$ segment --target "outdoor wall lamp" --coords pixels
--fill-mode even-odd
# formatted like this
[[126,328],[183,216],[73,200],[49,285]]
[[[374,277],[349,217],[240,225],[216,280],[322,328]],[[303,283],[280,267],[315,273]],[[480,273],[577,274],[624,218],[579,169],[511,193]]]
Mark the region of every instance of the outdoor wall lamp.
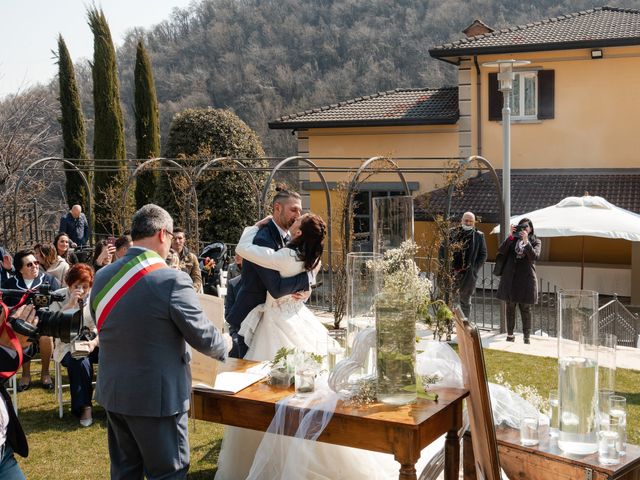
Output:
[[603,57],[603,51],[600,49],[593,49],[595,50],[591,50],[591,58],[594,59],[602,59]]

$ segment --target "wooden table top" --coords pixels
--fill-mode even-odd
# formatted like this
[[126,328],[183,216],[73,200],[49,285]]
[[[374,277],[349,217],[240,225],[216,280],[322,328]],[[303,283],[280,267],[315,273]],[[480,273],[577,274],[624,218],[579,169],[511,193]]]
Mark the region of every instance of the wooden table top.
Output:
[[627,454],[621,457],[619,465],[603,465],[598,462],[598,454],[596,453],[584,456],[567,454],[558,447],[557,437],[551,437],[548,433],[548,426],[540,427],[540,443],[535,446],[523,446],[520,442],[520,434],[518,429],[501,426],[496,428],[498,444],[528,454],[534,454],[540,457],[545,457],[555,461],[562,461],[568,464],[573,464],[582,468],[589,468],[595,472],[600,472],[608,478],[619,478],[627,473],[636,469],[640,470],[640,446],[627,444]]
[[[420,398],[414,403],[402,406],[392,406],[381,403],[377,403],[361,407],[350,406],[341,401],[337,404],[334,417],[346,416],[359,418],[361,422],[382,422],[399,426],[406,428],[417,427],[429,419],[444,410],[453,402],[459,402],[468,395],[468,390],[461,388],[438,388],[433,390],[439,394],[438,401]],[[239,401],[275,404],[280,400],[295,393],[292,386],[288,389],[270,386],[265,379],[252,385],[232,396]],[[226,371],[243,371],[259,363],[229,357],[225,363],[220,365],[219,372]],[[203,389],[194,388],[194,393],[200,396],[228,396]],[[290,405],[295,407],[295,402]]]

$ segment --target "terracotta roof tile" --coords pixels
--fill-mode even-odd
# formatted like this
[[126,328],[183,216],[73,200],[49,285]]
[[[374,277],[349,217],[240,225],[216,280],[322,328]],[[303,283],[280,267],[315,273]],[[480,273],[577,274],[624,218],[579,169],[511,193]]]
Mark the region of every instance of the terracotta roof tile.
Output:
[[434,57],[444,57],[457,55],[544,50],[557,50],[569,48],[586,48],[593,46],[640,44],[640,10],[618,8],[605,6],[522,25],[516,26],[469,38],[464,38],[432,48],[429,53]]
[[[553,205],[568,196],[581,196],[587,192],[591,195],[600,196],[617,206],[640,214],[640,169],[599,170],[595,169],[546,169],[544,170],[513,170],[511,178],[512,199],[511,214],[517,215]],[[476,177],[471,178],[461,192],[453,197],[451,212],[452,216],[459,216],[466,211],[472,211],[485,222],[499,223],[499,202],[490,174],[486,173]],[[415,209],[416,219],[426,220],[435,214],[441,214],[445,211],[447,194],[446,189],[440,189],[416,198]],[[497,171],[498,175],[501,183],[501,171]]]
[[453,124],[457,122],[459,116],[458,103],[458,87],[398,89],[365,96],[293,114],[283,116],[270,123],[269,127],[273,129],[282,128],[300,128],[346,126],[427,124]]

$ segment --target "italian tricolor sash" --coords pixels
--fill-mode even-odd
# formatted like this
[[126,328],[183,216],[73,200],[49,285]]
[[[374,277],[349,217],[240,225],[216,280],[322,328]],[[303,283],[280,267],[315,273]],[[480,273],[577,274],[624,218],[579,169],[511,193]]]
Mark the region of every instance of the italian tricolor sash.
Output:
[[118,302],[142,277],[155,270],[168,267],[164,259],[154,251],[146,250],[122,266],[122,267],[94,298],[93,306],[97,320],[96,325],[99,332],[108,314]]

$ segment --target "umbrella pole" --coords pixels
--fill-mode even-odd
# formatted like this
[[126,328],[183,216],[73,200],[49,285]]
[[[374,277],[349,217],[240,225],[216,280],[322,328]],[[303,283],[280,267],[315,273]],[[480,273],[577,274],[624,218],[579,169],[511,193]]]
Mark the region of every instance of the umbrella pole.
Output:
[[585,236],[582,236],[582,249],[581,268],[581,290],[584,289],[584,261],[585,257],[584,254],[585,240]]

